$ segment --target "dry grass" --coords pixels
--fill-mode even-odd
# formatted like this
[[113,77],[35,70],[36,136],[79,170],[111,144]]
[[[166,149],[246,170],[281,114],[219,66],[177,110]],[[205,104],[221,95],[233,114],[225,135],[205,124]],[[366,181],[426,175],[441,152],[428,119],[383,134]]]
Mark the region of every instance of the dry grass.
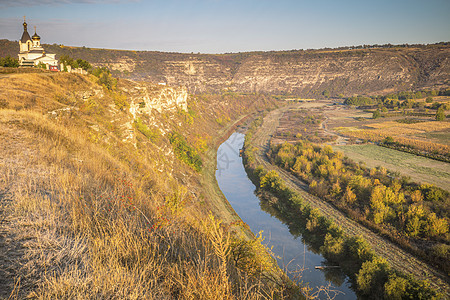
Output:
[[444,136],[448,136],[448,132],[450,129],[450,122],[424,122],[413,124],[407,124],[390,121],[385,122],[365,125],[366,129],[350,127],[336,127],[335,130],[345,135],[360,139],[365,139],[377,142],[379,142],[389,136],[394,137],[395,141],[403,144],[412,146],[420,150],[430,152],[436,151],[439,153],[450,153],[450,146],[430,139],[425,139],[427,133],[437,133],[442,132]]
[[393,132],[392,134],[398,135],[399,134],[407,134],[411,133],[436,131],[442,131],[450,128],[450,124],[447,122],[435,122],[435,121],[415,123],[412,124],[400,123],[393,121],[387,121],[385,122],[366,125],[366,127],[377,129],[385,129]]
[[[7,216],[6,231],[11,243],[22,249],[22,253],[16,262],[18,270],[7,286],[12,292],[14,281],[21,284],[15,296],[19,298],[26,296],[41,299],[156,299],[165,298],[188,299],[263,299],[276,292],[275,286],[271,289],[262,281],[239,276],[239,271],[229,261],[229,233],[225,233],[219,222],[203,228],[214,228],[206,232],[186,217],[174,215],[168,210],[155,207],[164,203],[164,199],[155,187],[150,194],[143,192],[139,179],[130,178],[128,170],[106,152],[88,144],[83,140],[48,122],[44,117],[28,112],[1,111],[2,137],[10,142],[15,134],[18,140],[32,142],[15,144],[9,142],[11,152],[1,159],[2,189],[10,200],[5,210]],[[16,125],[12,122],[29,123],[34,126]],[[71,153],[70,149],[83,149]],[[28,157],[26,161],[21,161],[23,157]]]
[[391,171],[398,172],[405,176],[409,176],[414,182],[427,183],[431,183],[443,189],[448,190],[450,183],[450,168],[448,163],[442,162],[419,156],[391,149],[370,144],[364,145],[354,145],[334,146],[332,147],[357,162],[364,162],[367,167],[372,168],[382,166]]
[[95,86],[84,77],[80,75],[61,73],[30,73],[28,74],[13,74],[0,76],[0,102],[7,108],[16,109],[52,110],[64,107],[64,105],[74,103],[77,97],[76,91],[88,91]]
[[[27,297],[42,299],[268,299],[275,297],[284,298],[289,292],[282,280],[269,276],[265,265],[257,264],[250,266],[254,270],[242,270],[237,267],[232,256],[230,235],[239,240],[244,238],[233,234],[236,228],[209,221],[199,204],[198,193],[187,175],[190,168],[180,166],[173,172],[167,159],[160,154],[165,150],[163,142],[158,146],[149,147],[148,142],[137,148],[122,142],[110,121],[125,117],[117,114],[113,117],[104,107],[108,106],[109,98],[95,97],[96,110],[64,115],[59,113],[56,119],[45,111],[82,103],[79,93],[100,88],[83,77],[61,74],[21,74],[25,78],[0,78],[9,106],[17,110],[0,109],[0,221],[0,233],[0,264],[5,267],[0,270],[0,298],[21,299]],[[44,93],[38,91],[40,79],[48,89]],[[65,104],[55,100],[57,95],[64,95]],[[88,125],[97,123],[99,130],[92,130]],[[31,94],[35,93],[38,100],[34,106]],[[24,89],[20,88],[19,80],[24,80]],[[71,86],[69,94],[63,86]],[[161,169],[162,164],[170,166]],[[46,102],[40,99],[53,99]]]

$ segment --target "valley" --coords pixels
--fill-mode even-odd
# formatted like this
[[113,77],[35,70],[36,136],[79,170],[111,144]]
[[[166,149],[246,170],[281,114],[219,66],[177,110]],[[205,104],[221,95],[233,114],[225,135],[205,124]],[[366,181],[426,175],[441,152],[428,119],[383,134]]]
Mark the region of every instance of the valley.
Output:
[[[246,149],[253,154],[255,160],[251,163],[256,166],[261,166],[268,171],[276,171],[284,185],[299,195],[302,199],[304,204],[316,209],[319,213],[335,223],[349,236],[362,236],[369,244],[376,254],[385,259],[392,267],[406,274],[410,274],[417,278],[427,280],[438,289],[448,294],[450,290],[447,282],[448,278],[445,274],[419,260],[409,253],[403,250],[385,238],[381,237],[375,232],[356,222],[340,211],[333,205],[309,193],[310,188],[308,183],[303,181],[284,169],[271,163],[267,155],[270,148],[270,144],[275,141],[275,145],[283,142],[276,138],[283,135],[276,131],[281,127],[283,132],[288,130],[281,122],[289,112],[309,108],[315,108],[319,111],[323,112],[326,105],[331,103],[324,102],[321,104],[302,103],[295,105],[287,106],[281,109],[275,110],[269,113],[264,119],[261,127],[258,128],[252,137],[250,143],[245,145],[252,150]],[[290,224],[294,223],[293,219],[286,218],[285,223]],[[293,123],[291,129],[296,126]]]
[[[216,299],[312,298],[313,291],[287,277],[270,255],[271,251],[238,215],[220,189],[216,179],[218,147],[238,129],[246,134],[244,163],[250,178],[256,186],[261,208],[280,220],[296,238],[300,237],[331,262],[342,261],[342,268],[355,291],[355,297],[393,297],[395,290],[416,295],[421,292],[427,298],[444,298],[449,295],[448,251],[449,122],[445,119],[449,108],[449,45],[445,44],[239,53],[213,55],[111,50],[45,45],[53,53],[89,60],[95,68],[87,75],[22,68],[0,68],[0,134],[3,142],[0,151],[1,251],[0,298],[71,298],[74,294],[86,298],[111,298],[118,289],[123,296],[133,294],[138,298],[159,297]],[[10,54],[10,41],[0,40],[0,56]],[[371,282],[371,267],[379,269],[381,280]]]

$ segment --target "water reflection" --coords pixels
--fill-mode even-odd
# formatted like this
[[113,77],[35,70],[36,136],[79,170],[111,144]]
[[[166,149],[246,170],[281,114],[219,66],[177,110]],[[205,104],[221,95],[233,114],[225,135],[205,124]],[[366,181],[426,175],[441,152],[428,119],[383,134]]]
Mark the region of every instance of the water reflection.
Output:
[[[260,206],[262,210],[277,218],[280,221],[287,226],[289,233],[295,238],[293,239],[301,238],[301,242],[305,245],[307,250],[315,254],[320,254],[320,245],[313,243],[316,241],[315,236],[311,234],[306,230],[304,230],[306,224],[302,218],[298,216],[290,214],[283,214],[278,208],[279,203],[275,198],[263,193],[257,193],[257,195],[260,200]],[[324,273],[326,281],[331,282],[333,286],[339,287],[346,283],[347,277],[343,271],[339,268],[325,268],[320,270]],[[327,260],[325,257],[320,266],[334,266],[337,264]],[[287,208],[290,212],[294,211],[293,209]]]
[[243,167],[242,160],[239,156],[239,149],[243,147],[244,135],[240,133],[233,133],[230,138],[219,147],[217,154],[217,166],[216,177],[220,188],[232,206],[244,222],[248,224],[253,233],[263,230],[263,235],[268,243],[273,249],[274,254],[281,257],[278,261],[280,267],[285,268],[290,272],[291,279],[302,268],[302,280],[309,283],[311,287],[332,285],[345,294],[337,295],[336,299],[356,299],[355,293],[350,288],[350,284],[347,278],[340,269],[331,269],[317,270],[315,266],[331,265],[328,261],[320,255],[318,246],[314,243],[315,239],[310,233],[309,237],[304,230],[305,226],[295,213],[294,209],[278,202],[276,198],[261,194],[261,201],[255,194],[255,187],[248,177]]

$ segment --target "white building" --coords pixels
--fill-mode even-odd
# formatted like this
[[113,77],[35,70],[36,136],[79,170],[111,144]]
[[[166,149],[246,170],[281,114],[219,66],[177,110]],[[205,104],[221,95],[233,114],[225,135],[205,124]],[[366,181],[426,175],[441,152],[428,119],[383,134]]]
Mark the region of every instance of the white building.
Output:
[[58,66],[58,60],[55,58],[56,54],[50,54],[46,53],[40,43],[40,38],[36,32],[36,26],[35,29],[35,33],[31,38],[27,30],[27,24],[24,17],[24,24],[23,22],[24,31],[21,38],[19,42],[20,51],[18,55],[19,57],[19,62],[20,66],[36,66],[40,64],[44,64],[48,69],[52,66]]

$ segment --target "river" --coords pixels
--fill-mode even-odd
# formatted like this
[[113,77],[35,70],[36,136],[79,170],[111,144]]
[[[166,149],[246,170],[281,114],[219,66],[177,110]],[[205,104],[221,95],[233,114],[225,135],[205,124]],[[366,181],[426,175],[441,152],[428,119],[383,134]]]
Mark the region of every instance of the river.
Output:
[[[244,222],[248,224],[254,234],[262,231],[266,242],[276,256],[280,257],[277,262],[281,268],[288,270],[288,275],[294,280],[298,270],[303,268],[301,280],[314,288],[331,284],[334,289],[341,291],[334,299],[357,299],[348,278],[338,269],[329,269],[325,270],[315,269],[315,266],[324,266],[329,263],[317,251],[308,245],[307,240],[304,245],[302,236],[292,235],[286,225],[276,217],[263,210],[260,200],[255,194],[256,187],[247,176],[239,152],[243,145],[245,134],[234,132],[218,149],[216,178],[220,188],[231,205]],[[322,294],[320,298],[326,297]]]

